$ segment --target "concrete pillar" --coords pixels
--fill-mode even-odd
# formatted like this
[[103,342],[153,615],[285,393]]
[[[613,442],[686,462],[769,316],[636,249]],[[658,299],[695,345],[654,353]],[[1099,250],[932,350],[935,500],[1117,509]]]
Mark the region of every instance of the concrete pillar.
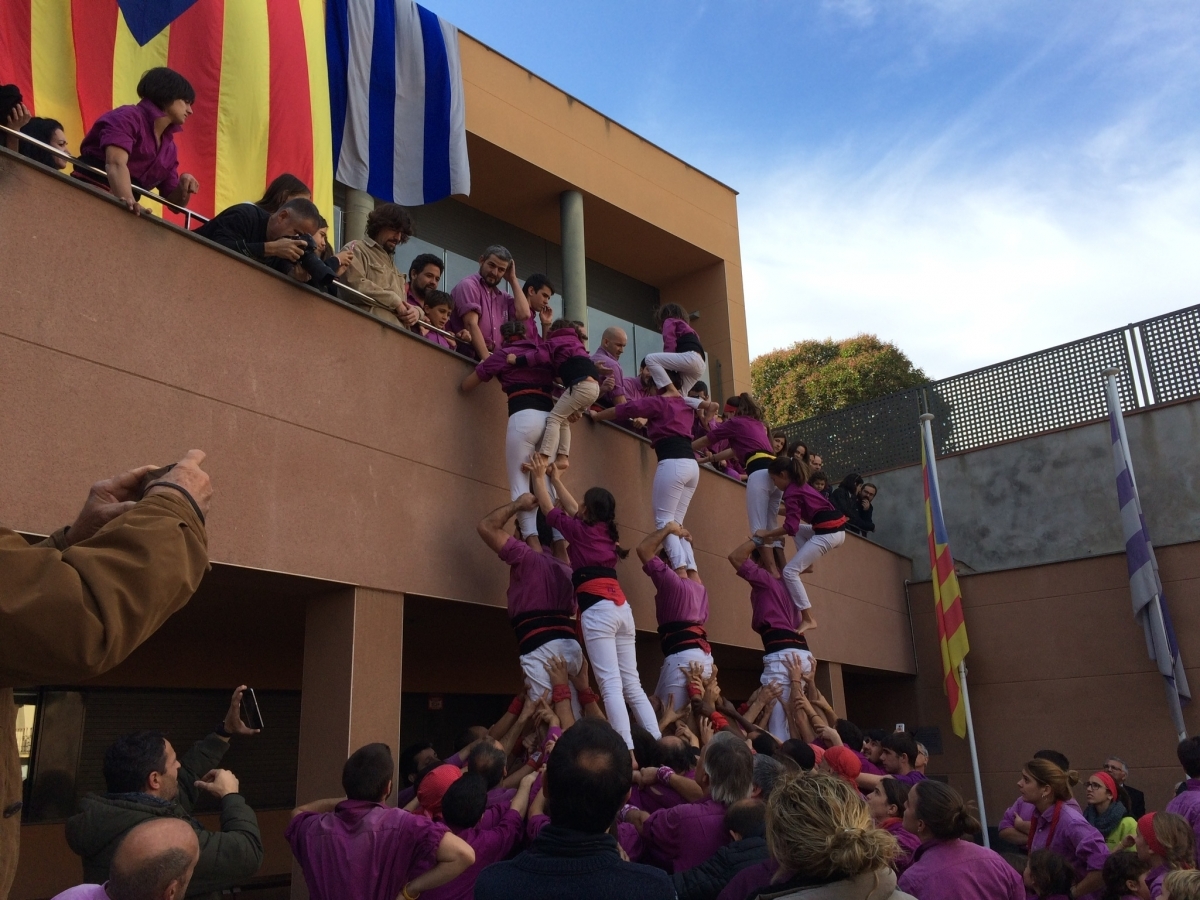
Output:
[[[297,782],[297,804],[343,795],[341,772],[346,759],[355,750],[370,742],[386,742],[398,760],[399,752],[404,595],[361,588],[347,588],[307,601]],[[307,900],[307,889],[299,866],[293,862],[291,897],[295,900]]]
[[824,662],[819,666],[816,678],[816,686],[833,707],[839,718],[846,718],[846,704],[842,668],[841,663]]
[[349,188],[346,193],[346,207],[343,214],[343,243],[364,238],[366,234],[366,220],[369,213],[374,209],[375,203],[374,198],[367,192]]
[[[570,190],[560,193],[560,218],[563,276],[562,292],[565,318],[587,323],[586,254],[583,196],[579,191]],[[592,345],[599,346],[594,340]]]

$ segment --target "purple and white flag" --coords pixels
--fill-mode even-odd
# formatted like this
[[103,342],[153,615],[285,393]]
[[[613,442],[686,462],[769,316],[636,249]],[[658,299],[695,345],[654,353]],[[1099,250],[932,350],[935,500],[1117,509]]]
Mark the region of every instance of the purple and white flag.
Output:
[[1148,653],[1164,679],[1170,712],[1179,740],[1187,737],[1181,705],[1191,700],[1183,663],[1164,595],[1154,550],[1149,537],[1133,473],[1127,437],[1125,431],[1115,373],[1106,372],[1111,442],[1134,614],[1144,629]]

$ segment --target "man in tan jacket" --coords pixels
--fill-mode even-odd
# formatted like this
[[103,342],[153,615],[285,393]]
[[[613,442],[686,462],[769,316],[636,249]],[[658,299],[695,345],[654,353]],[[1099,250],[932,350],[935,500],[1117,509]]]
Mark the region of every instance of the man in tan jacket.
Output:
[[213,491],[207,474],[199,468],[206,454],[194,449],[139,496],[141,481],[155,466],[145,466],[94,484],[75,523],[32,547],[16,532],[0,526],[0,900],[7,898],[16,870],[19,846],[22,790],[12,688],[52,682],[71,683],[99,675],[119,664],[192,597],[209,565],[204,518]]
[[348,285],[364,296],[350,296],[351,302],[357,303],[381,320],[411,328],[420,318],[420,309],[407,302],[407,287],[405,279],[395,264],[394,254],[397,247],[407,241],[415,231],[408,211],[396,203],[384,203],[372,210],[367,217],[365,238],[359,241],[352,241],[342,249],[352,248],[354,254],[344,278]]

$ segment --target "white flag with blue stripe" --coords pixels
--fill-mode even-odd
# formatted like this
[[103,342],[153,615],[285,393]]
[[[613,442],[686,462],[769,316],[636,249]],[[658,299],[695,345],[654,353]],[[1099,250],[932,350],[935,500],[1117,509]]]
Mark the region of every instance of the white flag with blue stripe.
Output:
[[465,115],[457,28],[411,0],[327,0],[326,35],[330,88],[335,178],[351,187],[369,192],[374,197],[407,205],[429,204],[452,194],[469,194],[470,179],[466,140]]

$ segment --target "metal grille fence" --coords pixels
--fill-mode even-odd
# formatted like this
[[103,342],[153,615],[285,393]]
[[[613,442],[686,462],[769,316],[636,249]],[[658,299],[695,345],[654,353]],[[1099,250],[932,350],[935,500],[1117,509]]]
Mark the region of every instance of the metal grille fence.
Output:
[[960,452],[1102,419],[1107,415],[1101,371],[1116,367],[1122,406],[1127,411],[1200,396],[1200,305],[1146,321],[893,394],[872,401],[784,426],[790,440],[802,440],[823,459],[825,470],[837,480],[852,470],[864,474],[919,462],[920,448],[917,417],[926,410],[934,415],[933,433],[937,455]]

